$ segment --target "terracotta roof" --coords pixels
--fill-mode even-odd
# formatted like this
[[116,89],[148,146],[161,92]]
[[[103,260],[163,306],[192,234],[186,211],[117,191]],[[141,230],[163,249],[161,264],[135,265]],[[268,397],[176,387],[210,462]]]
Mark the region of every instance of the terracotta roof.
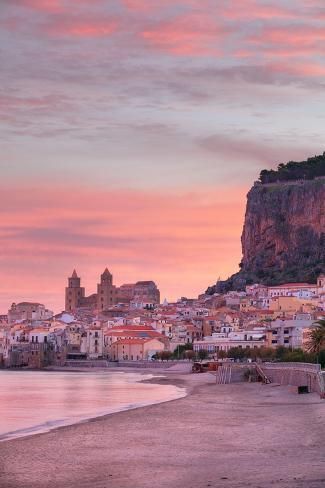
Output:
[[30,330],[30,333],[35,333],[35,332],[37,333],[42,332],[46,332],[50,333],[49,329],[48,328],[44,328],[40,327],[39,328],[35,328]]
[[118,344],[124,345],[141,344],[143,344],[147,342],[152,339],[122,339],[117,341],[112,345],[120,345]]
[[144,338],[164,337],[164,336],[158,332],[153,330],[145,331],[137,331],[131,330],[133,331],[108,331],[103,335],[107,336],[116,337],[121,337],[130,336],[136,338],[142,337],[143,338]]
[[271,289],[280,288],[299,287],[317,287],[317,285],[316,284],[304,283],[286,283],[288,284],[283,284],[276,286],[270,286],[267,288]]
[[274,311],[270,310],[263,310],[257,309],[245,312],[244,313],[248,315],[252,314],[256,314],[265,315],[263,314],[269,315],[274,314]]
[[115,326],[110,329],[110,331],[154,331],[153,327],[152,326],[142,325],[123,325],[119,326]]

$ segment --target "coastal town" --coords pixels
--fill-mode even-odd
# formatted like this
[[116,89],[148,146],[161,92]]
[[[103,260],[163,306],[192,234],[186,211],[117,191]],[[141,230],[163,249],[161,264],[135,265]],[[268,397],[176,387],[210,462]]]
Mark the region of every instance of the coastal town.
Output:
[[123,365],[174,359],[178,360],[239,358],[254,359],[258,357],[269,357],[281,351],[282,356],[287,351],[294,355],[291,360],[300,360],[299,355],[309,352],[310,335],[315,323],[325,318],[325,274],[319,274],[316,284],[302,283],[285,283],[275,286],[265,286],[258,283],[246,286],[245,291],[231,291],[224,294],[216,293],[211,295],[203,294],[195,299],[183,297],[173,303],[161,301],[159,289],[154,281],[141,281],[116,287],[111,272],[106,268],[100,276],[96,293],[87,296],[80,277],[75,269],[68,279],[63,298],[65,304],[63,312],[56,314],[47,308],[45,304],[30,302],[12,303],[7,315],[0,316],[0,366],[7,368],[41,368],[49,366],[100,365],[106,366],[113,362]]

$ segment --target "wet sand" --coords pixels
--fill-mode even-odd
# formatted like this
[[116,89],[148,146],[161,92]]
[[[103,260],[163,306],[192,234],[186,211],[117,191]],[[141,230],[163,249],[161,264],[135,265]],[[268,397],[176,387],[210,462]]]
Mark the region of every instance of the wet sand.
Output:
[[0,444],[0,488],[195,488],[208,487],[237,488],[241,487],[262,488],[320,488],[325,486],[325,404],[316,394],[299,395],[289,387],[253,384],[216,385],[211,374],[191,375],[163,374],[167,377],[150,381],[186,385],[189,393],[187,397],[161,404],[117,413],[43,434],[7,441]]

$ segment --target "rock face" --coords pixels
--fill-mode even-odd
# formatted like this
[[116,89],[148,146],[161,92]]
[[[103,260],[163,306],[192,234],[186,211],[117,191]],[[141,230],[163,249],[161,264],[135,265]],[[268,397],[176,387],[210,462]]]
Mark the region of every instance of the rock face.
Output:
[[247,284],[257,282],[269,285],[274,285],[286,282],[316,282],[317,277],[320,273],[325,272],[325,177],[320,177],[313,180],[275,183],[265,184],[255,183],[248,194],[245,221],[241,239],[243,255],[240,271],[228,279],[208,289],[207,293],[222,292],[232,289],[241,289]]

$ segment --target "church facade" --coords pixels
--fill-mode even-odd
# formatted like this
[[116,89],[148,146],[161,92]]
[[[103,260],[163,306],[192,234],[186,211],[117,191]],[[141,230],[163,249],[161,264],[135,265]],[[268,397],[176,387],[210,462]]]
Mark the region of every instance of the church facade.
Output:
[[95,310],[99,312],[104,311],[119,303],[130,304],[132,301],[140,305],[149,303],[154,304],[160,304],[160,292],[156,285],[153,281],[140,281],[134,284],[127,284],[117,287],[113,284],[113,276],[106,267],[100,277],[100,281],[97,285],[97,292],[86,297],[85,288],[81,286],[81,279],[77,274],[76,269],[68,279],[68,285],[65,290],[65,311],[70,312],[83,308]]

